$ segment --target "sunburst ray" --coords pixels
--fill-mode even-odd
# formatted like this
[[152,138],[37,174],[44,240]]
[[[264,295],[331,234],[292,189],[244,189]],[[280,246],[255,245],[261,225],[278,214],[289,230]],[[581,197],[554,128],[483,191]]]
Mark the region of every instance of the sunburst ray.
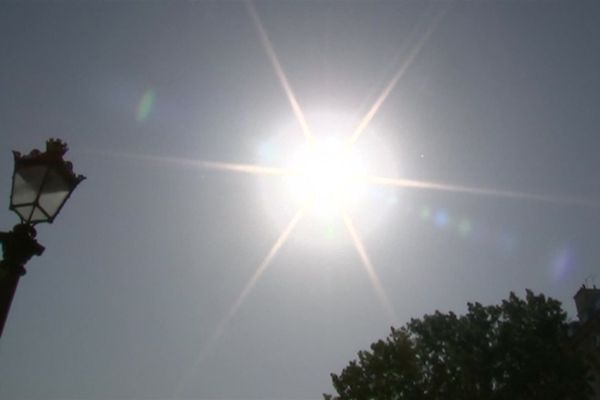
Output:
[[353,145],[358,140],[381,107],[389,95],[410,67],[431,35],[435,31],[446,11],[444,10],[443,12],[439,12],[434,18],[427,29],[411,50],[406,59],[401,65],[384,88],[371,107],[360,121],[354,130],[349,140],[349,145]]
[[275,242],[268,253],[244,287],[240,294],[218,326],[213,336],[219,337],[227,324],[243,304],[260,278],[270,265],[272,261],[289,237],[291,233],[301,219],[304,210],[299,210],[291,220]]
[[395,186],[409,188],[416,188],[430,190],[464,193],[475,195],[500,197],[529,200],[565,205],[595,207],[600,207],[599,203],[594,202],[581,199],[552,196],[512,191],[508,191],[484,188],[472,187],[439,183],[424,181],[394,178],[389,178],[377,176],[369,176],[362,179],[368,183],[379,185]]
[[199,160],[201,161],[197,161],[199,167],[206,169],[212,169],[233,172],[238,172],[250,174],[267,175],[289,176],[295,173],[291,170],[286,168],[274,167],[270,167],[252,164],[241,164]]
[[237,313],[261,277],[271,264],[274,258],[285,243],[303,215],[304,209],[297,212],[277,239],[267,254],[243,288],[239,295],[220,321],[212,334],[202,347],[194,363],[188,370],[186,375],[179,382],[175,390],[175,395],[178,396],[183,388],[206,357],[224,333],[227,326],[231,320]]
[[262,175],[290,176],[298,172],[287,168],[264,166],[253,164],[232,163],[215,161],[191,159],[185,158],[149,155],[117,152],[101,152],[97,151],[91,152],[87,152],[107,156],[141,160],[146,161],[160,162],[174,165],[182,167],[189,167],[210,170],[216,170],[228,172],[235,172],[249,174]]
[[303,133],[308,141],[311,142],[313,137],[310,129],[303,112],[298,102],[290,84],[278,58],[271,41],[261,21],[256,9],[251,1],[245,1],[246,6],[259,35],[260,40],[280,82],[283,89],[292,108],[294,114],[299,123]]
[[344,219],[345,224],[350,234],[353,243],[361,260],[363,266],[375,291],[377,297],[385,313],[389,323],[394,324],[398,323],[398,318],[394,309],[384,289],[373,265],[367,253],[364,245],[360,237],[357,232],[351,219],[346,213]]

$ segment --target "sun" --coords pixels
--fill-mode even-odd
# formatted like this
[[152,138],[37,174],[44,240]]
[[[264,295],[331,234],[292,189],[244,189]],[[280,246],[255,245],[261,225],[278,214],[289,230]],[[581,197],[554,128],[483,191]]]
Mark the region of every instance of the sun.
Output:
[[[278,176],[265,176],[258,179],[264,212],[276,227],[286,222],[297,210],[301,210],[308,223],[302,225],[300,236],[307,243],[317,242],[326,237],[328,245],[335,243],[343,244],[342,235],[338,235],[342,230],[344,216],[348,215],[361,221],[362,228],[370,232],[385,221],[385,217],[392,209],[397,197],[396,189],[389,186],[372,187],[371,177],[395,171],[398,167],[392,148],[381,133],[386,127],[380,124],[370,128],[358,144],[351,143],[350,139],[357,124],[357,116],[347,112],[316,106],[303,117],[312,130],[309,139],[302,135],[294,118],[276,122],[256,146],[255,165],[278,168]],[[318,232],[308,232],[311,228]],[[306,224],[312,227],[305,229]]]
[[287,188],[294,202],[316,215],[326,217],[339,216],[357,206],[364,194],[364,185],[361,181],[361,177],[365,176],[366,172],[365,164],[355,150],[337,138],[324,136],[325,137],[315,137],[311,142],[300,148],[292,158],[289,167],[291,174],[286,180]]

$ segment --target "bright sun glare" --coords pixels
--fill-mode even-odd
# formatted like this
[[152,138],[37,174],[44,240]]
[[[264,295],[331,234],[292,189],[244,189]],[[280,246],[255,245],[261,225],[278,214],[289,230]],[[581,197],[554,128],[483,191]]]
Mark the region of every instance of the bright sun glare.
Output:
[[354,150],[345,143],[332,137],[319,137],[302,147],[292,159],[290,167],[292,174],[287,179],[287,186],[295,202],[318,215],[327,217],[339,215],[355,207],[364,193],[364,187],[359,178],[367,173],[363,161]]
[[[259,16],[251,2],[245,2],[246,6],[256,28],[261,42],[290,105],[295,118],[295,127],[300,129],[301,135],[292,135],[303,138],[305,142],[293,157],[286,159],[288,146],[275,140],[262,146],[261,162],[257,164],[241,164],[211,161],[194,161],[193,164],[208,169],[268,176],[284,177],[287,184],[287,192],[294,200],[296,210],[291,219],[287,215],[285,227],[221,321],[196,362],[195,367],[223,333],[227,324],[236,314],[258,281],[304,216],[308,210],[326,218],[340,216],[372,286],[389,320],[393,323],[397,321],[397,317],[353,220],[361,220],[360,213],[351,213],[360,206],[367,218],[362,218],[363,223],[374,221],[374,214],[380,215],[384,207],[368,208],[368,202],[361,201],[367,191],[364,185],[393,188],[413,188],[544,201],[556,203],[596,206],[598,204],[569,199],[553,198],[531,194],[446,184],[389,177],[390,172],[394,171],[389,161],[389,146],[376,145],[372,140],[376,137],[369,127],[374,117],[391,92],[404,75],[426,41],[435,29],[443,14],[439,14],[414,47],[405,61],[396,72],[364,116],[358,122],[334,115],[322,115],[318,118],[307,118],[300,106]],[[287,207],[279,193],[270,187],[263,191],[268,210],[286,213]],[[361,156],[356,152],[355,145],[360,139]],[[371,191],[380,200],[384,199],[381,192]],[[365,160],[369,160],[369,171],[366,170]]]

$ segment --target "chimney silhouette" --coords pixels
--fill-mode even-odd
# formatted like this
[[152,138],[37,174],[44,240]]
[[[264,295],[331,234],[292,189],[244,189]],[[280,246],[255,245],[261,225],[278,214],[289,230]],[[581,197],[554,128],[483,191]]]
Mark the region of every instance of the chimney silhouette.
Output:
[[595,285],[591,288],[589,288],[582,284],[582,286],[575,295],[574,298],[576,305],[578,318],[582,324],[590,320],[596,313],[600,312],[600,289],[597,289]]

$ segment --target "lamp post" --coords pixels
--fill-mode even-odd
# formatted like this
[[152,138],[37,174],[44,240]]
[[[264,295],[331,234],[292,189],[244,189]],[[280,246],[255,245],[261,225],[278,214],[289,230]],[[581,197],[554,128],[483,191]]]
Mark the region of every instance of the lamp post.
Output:
[[40,256],[45,248],[37,242],[35,224],[47,222],[52,223],[73,191],[85,177],[81,175],[76,175],[70,162],[63,160],[63,156],[68,150],[67,144],[58,139],[51,139],[46,142],[46,151],[32,150],[28,155],[22,155],[18,152],[14,152],[14,168],[10,201],[10,210],[14,211],[20,218],[20,223],[14,226],[10,232],[0,232],[0,239],[4,258],[0,263],[0,336],[1,336],[20,277],[26,273],[25,264],[34,256]]

